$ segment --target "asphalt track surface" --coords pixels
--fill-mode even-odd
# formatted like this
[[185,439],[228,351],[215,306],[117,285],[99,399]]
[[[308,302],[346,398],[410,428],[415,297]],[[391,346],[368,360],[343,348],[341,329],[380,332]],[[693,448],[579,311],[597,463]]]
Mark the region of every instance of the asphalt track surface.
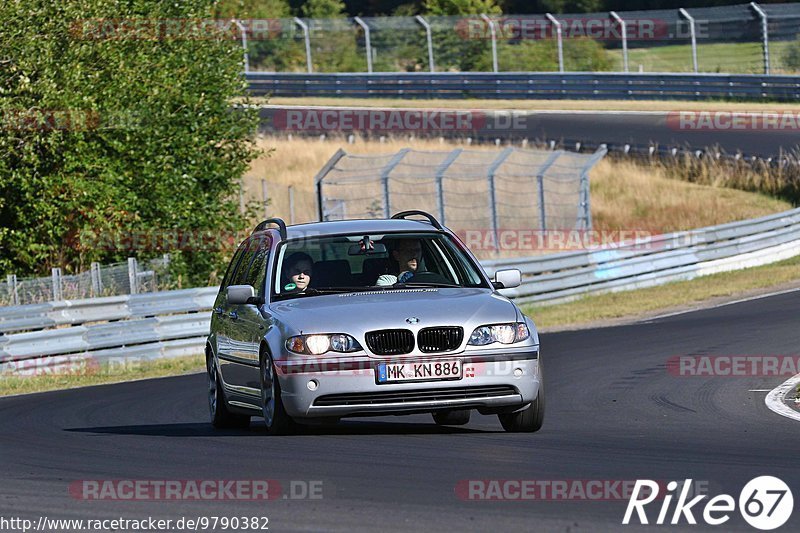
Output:
[[[666,360],[674,355],[796,354],[800,345],[800,301],[796,292],[631,325],[542,335],[548,405],[543,429],[535,434],[504,434],[495,417],[477,416],[464,428],[439,428],[425,415],[345,420],[333,428],[315,428],[295,436],[267,437],[255,417],[249,430],[217,432],[207,423],[205,376],[201,374],[0,399],[0,516],[67,518],[176,518],[182,516],[269,516],[271,530],[362,530],[594,531],[657,530],[656,526],[620,526],[626,501],[464,501],[454,493],[459,480],[482,479],[590,480],[689,479],[706,482],[712,495],[724,493],[737,497],[747,480],[762,475],[778,475],[794,490],[796,504],[800,499],[800,462],[795,458],[800,424],[770,412],[764,405],[765,392],[748,392],[752,389],[772,389],[786,378],[677,377],[666,371]],[[322,480],[323,498],[318,500],[230,501],[83,501],[69,495],[70,482],[88,479],[279,479],[286,493],[289,480]],[[731,521],[715,530],[755,531],[734,511]],[[797,510],[782,530],[799,530],[800,514]],[[683,524],[679,529],[695,531],[713,528]],[[659,509],[649,509],[651,522]]]
[[[751,129],[745,126],[737,129],[708,129],[708,116],[705,123],[698,115],[686,124],[704,125],[704,129],[694,129],[683,125],[674,113],[662,112],[586,111],[518,111],[513,122],[503,112],[488,111],[479,113],[487,118],[475,121],[480,126],[476,132],[450,131],[427,132],[433,137],[444,136],[457,137],[474,136],[485,140],[526,138],[532,141],[582,142],[597,145],[604,143],[615,149],[622,149],[626,143],[639,150],[653,144],[665,149],[700,150],[720,148],[724,153],[767,158],[798,150],[800,139],[797,129]],[[309,134],[336,133],[338,131],[281,131],[286,120],[280,114],[292,109],[376,110],[382,108],[353,108],[266,106],[260,108],[261,128],[263,132],[304,133]],[[337,133],[351,133],[348,129]],[[413,131],[404,133],[427,134]],[[722,120],[723,127],[730,123]]]

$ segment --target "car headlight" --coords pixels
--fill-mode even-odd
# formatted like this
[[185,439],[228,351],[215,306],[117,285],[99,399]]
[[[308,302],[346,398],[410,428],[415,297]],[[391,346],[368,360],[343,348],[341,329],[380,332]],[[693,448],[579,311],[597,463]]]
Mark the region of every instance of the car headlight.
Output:
[[467,345],[482,346],[497,342],[504,344],[510,344],[528,339],[530,335],[527,325],[524,323],[512,323],[508,324],[504,324],[480,326],[473,331]]
[[316,334],[314,335],[303,335],[290,337],[285,343],[287,350],[297,354],[310,355],[320,355],[330,351],[342,353],[354,352],[364,350],[361,346],[352,336],[345,334]]

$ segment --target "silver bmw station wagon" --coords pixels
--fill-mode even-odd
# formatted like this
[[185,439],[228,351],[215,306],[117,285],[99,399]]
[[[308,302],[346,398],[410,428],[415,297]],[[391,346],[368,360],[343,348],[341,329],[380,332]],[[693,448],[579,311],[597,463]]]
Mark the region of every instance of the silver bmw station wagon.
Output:
[[[252,416],[263,416],[269,434],[290,434],[298,423],[336,422],[342,417],[431,413],[436,425],[462,425],[468,423],[473,408],[482,414],[497,414],[505,431],[532,432],[541,428],[544,412],[544,396],[538,335],[533,322],[498,290],[520,285],[520,270],[500,270],[491,280],[464,244],[432,216],[420,211],[405,211],[387,220],[344,220],[288,226],[278,218],[261,222],[235,252],[216,298],[206,350],[210,415],[214,427],[247,427]],[[427,220],[409,219],[419,215]]]

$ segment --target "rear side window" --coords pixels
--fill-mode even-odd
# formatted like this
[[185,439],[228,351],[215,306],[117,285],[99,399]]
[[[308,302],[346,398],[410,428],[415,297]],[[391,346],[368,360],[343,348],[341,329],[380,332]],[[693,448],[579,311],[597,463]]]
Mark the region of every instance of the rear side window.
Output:
[[267,238],[258,238],[260,239],[251,241],[251,247],[255,247],[251,262],[244,273],[244,283],[254,287],[257,295],[264,296],[264,285],[267,263],[269,256],[271,245],[271,240]]
[[234,279],[237,267],[241,261],[242,256],[244,252],[245,246],[241,244],[235,253],[229,265],[225,275],[221,284],[221,290],[232,284],[232,280]]

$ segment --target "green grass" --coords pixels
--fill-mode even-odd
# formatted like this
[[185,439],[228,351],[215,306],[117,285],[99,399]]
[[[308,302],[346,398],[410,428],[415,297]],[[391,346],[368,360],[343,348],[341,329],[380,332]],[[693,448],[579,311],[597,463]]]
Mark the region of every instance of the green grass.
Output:
[[205,363],[203,354],[185,357],[148,361],[128,360],[123,364],[109,365],[105,364],[97,368],[89,364],[76,363],[68,372],[48,373],[46,369],[36,369],[40,375],[20,376],[0,376],[0,396],[21,394],[135,380],[140,379],[179,375],[204,371]]
[[[761,42],[746,42],[744,43],[725,43],[699,44],[697,50],[699,72],[704,73],[763,74],[763,54]],[[691,45],[679,45],[657,46],[645,48],[628,48],[629,71],[637,73],[640,69],[644,72],[693,72]],[[783,59],[792,42],[770,42],[771,68],[773,74],[797,72],[783,72]],[[608,51],[616,64],[622,64],[622,49]]]
[[572,302],[554,305],[523,305],[524,312],[532,318],[538,327],[547,328],[578,326],[606,320],[634,318],[700,302],[714,298],[746,294],[751,291],[783,285],[800,279],[800,255],[774,264],[705,276],[688,281],[676,282],[650,288],[589,296]]

